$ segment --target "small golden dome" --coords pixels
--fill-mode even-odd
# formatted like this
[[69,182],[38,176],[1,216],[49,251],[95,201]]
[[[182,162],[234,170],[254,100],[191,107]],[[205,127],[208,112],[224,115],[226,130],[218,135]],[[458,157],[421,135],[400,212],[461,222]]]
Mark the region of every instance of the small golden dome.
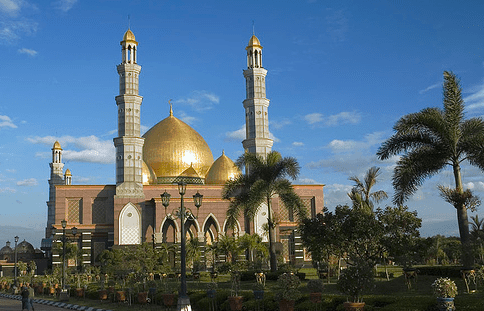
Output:
[[57,141],[55,141],[55,142],[52,149],[62,149],[60,143]]
[[226,156],[224,152],[222,152],[222,155],[214,162],[206,176],[205,183],[208,184],[225,184],[226,181],[235,178],[242,173],[232,160]]
[[158,179],[158,182],[164,183],[165,177],[167,183],[171,183],[170,178],[176,178],[191,166],[200,178],[204,178],[213,162],[213,157],[210,148],[201,135],[188,125],[175,117],[170,112],[170,116],[161,121],[144,134],[143,158],[149,168],[151,168]]
[[125,42],[129,41],[137,43],[135,37],[133,33],[129,28],[125,33],[123,37],[123,41],[121,42]]
[[262,47],[258,38],[254,35],[252,35],[251,39],[249,41],[247,48],[252,47],[257,47],[262,48]]
[[143,161],[142,162],[142,181],[143,185],[155,184],[157,179],[156,180],[156,176],[154,173],[151,168],[149,168],[147,164]]
[[182,173],[179,177],[185,177],[196,178],[200,178],[200,177],[195,170],[191,163],[190,167],[183,172]]
[[72,176],[71,171],[68,169],[66,169],[65,174],[65,176]]

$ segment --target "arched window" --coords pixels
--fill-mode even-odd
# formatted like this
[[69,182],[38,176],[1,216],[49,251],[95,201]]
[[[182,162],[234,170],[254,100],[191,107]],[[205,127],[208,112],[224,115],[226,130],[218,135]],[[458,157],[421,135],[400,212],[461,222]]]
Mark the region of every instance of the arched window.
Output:
[[132,203],[128,203],[122,210],[120,214],[119,221],[119,245],[124,245],[141,244],[141,218],[138,209]]

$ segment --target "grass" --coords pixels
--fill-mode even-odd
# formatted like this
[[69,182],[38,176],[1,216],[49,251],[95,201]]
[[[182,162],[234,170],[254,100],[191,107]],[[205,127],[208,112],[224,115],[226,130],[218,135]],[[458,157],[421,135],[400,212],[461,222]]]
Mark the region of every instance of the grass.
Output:
[[[432,294],[431,285],[437,277],[433,276],[418,276],[415,285],[409,290],[405,284],[401,269],[397,267],[389,267],[389,272],[393,273],[395,277],[388,281],[383,278],[375,278],[375,287],[364,295],[363,299],[366,303],[365,311],[379,310],[384,311],[434,311],[436,298]],[[455,298],[456,310],[476,311],[483,310],[484,290],[471,294],[465,292],[465,282],[459,278],[454,278],[460,294]],[[202,274],[200,282],[189,280],[187,284],[194,311],[208,310],[208,306],[211,301],[206,295],[207,283],[211,281],[208,274]],[[159,305],[144,305],[134,304],[130,306],[124,303],[101,302],[98,300],[82,299],[71,297],[69,303],[98,308],[122,311],[144,310],[148,311],[161,309]],[[347,299],[339,293],[336,287],[336,279],[332,278],[330,284],[326,284],[323,293],[323,301],[317,310],[337,311],[342,310],[341,303]],[[231,285],[229,275],[220,275],[217,279],[218,286],[217,295],[218,310],[229,310],[226,300],[230,293]],[[264,302],[264,311],[278,310],[276,298],[277,285],[275,281],[267,281]],[[255,310],[257,302],[254,298],[252,291],[255,281],[241,282],[241,294],[244,298],[244,305],[247,310]],[[307,280],[302,282],[300,289],[304,296],[296,302],[296,311],[315,310],[316,306],[309,301],[309,293],[305,287]],[[316,269],[302,269],[298,272],[306,273],[306,279],[317,279]],[[381,267],[377,272],[385,271]]]

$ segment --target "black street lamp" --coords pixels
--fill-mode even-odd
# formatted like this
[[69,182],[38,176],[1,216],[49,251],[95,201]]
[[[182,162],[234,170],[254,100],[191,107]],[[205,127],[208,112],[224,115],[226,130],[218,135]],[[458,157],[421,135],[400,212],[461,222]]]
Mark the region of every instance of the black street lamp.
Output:
[[[186,192],[186,183],[182,181],[178,183],[178,190],[181,198],[181,202],[180,209],[176,214],[181,221],[180,232],[181,230],[181,286],[177,306],[177,311],[191,311],[190,297],[187,295],[186,276],[186,243],[185,220],[189,217],[198,218],[198,209],[201,208],[203,195],[201,195],[197,190],[197,194],[193,195],[194,203],[197,208],[197,216],[194,216],[192,212],[188,208],[188,214],[184,204],[184,196]],[[162,202],[166,210],[169,204],[171,195],[165,191],[161,196]]]
[[17,252],[18,252],[17,245],[19,238],[18,236],[15,236],[15,245],[14,262],[15,262],[14,267],[14,285],[17,286],[17,261],[18,263]]
[[[61,294],[62,295],[61,300],[68,300],[68,295],[65,282],[66,280],[66,244],[68,240],[66,236],[66,229],[67,223],[66,219],[61,221],[62,231],[62,236],[61,240],[62,244],[62,280],[61,285],[62,289]],[[77,234],[77,228],[72,226],[71,231],[74,238]],[[55,232],[55,228],[53,226],[52,231]]]

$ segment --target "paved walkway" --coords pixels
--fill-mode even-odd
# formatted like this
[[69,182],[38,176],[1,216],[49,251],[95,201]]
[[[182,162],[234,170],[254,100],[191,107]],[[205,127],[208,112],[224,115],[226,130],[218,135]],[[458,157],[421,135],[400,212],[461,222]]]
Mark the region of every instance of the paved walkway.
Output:
[[[36,311],[60,311],[60,308],[71,310],[86,311],[112,311],[110,310],[99,309],[95,308],[82,306],[59,302],[40,299],[34,299],[34,307]],[[0,293],[0,311],[21,311],[21,296],[17,295],[11,295]]]

